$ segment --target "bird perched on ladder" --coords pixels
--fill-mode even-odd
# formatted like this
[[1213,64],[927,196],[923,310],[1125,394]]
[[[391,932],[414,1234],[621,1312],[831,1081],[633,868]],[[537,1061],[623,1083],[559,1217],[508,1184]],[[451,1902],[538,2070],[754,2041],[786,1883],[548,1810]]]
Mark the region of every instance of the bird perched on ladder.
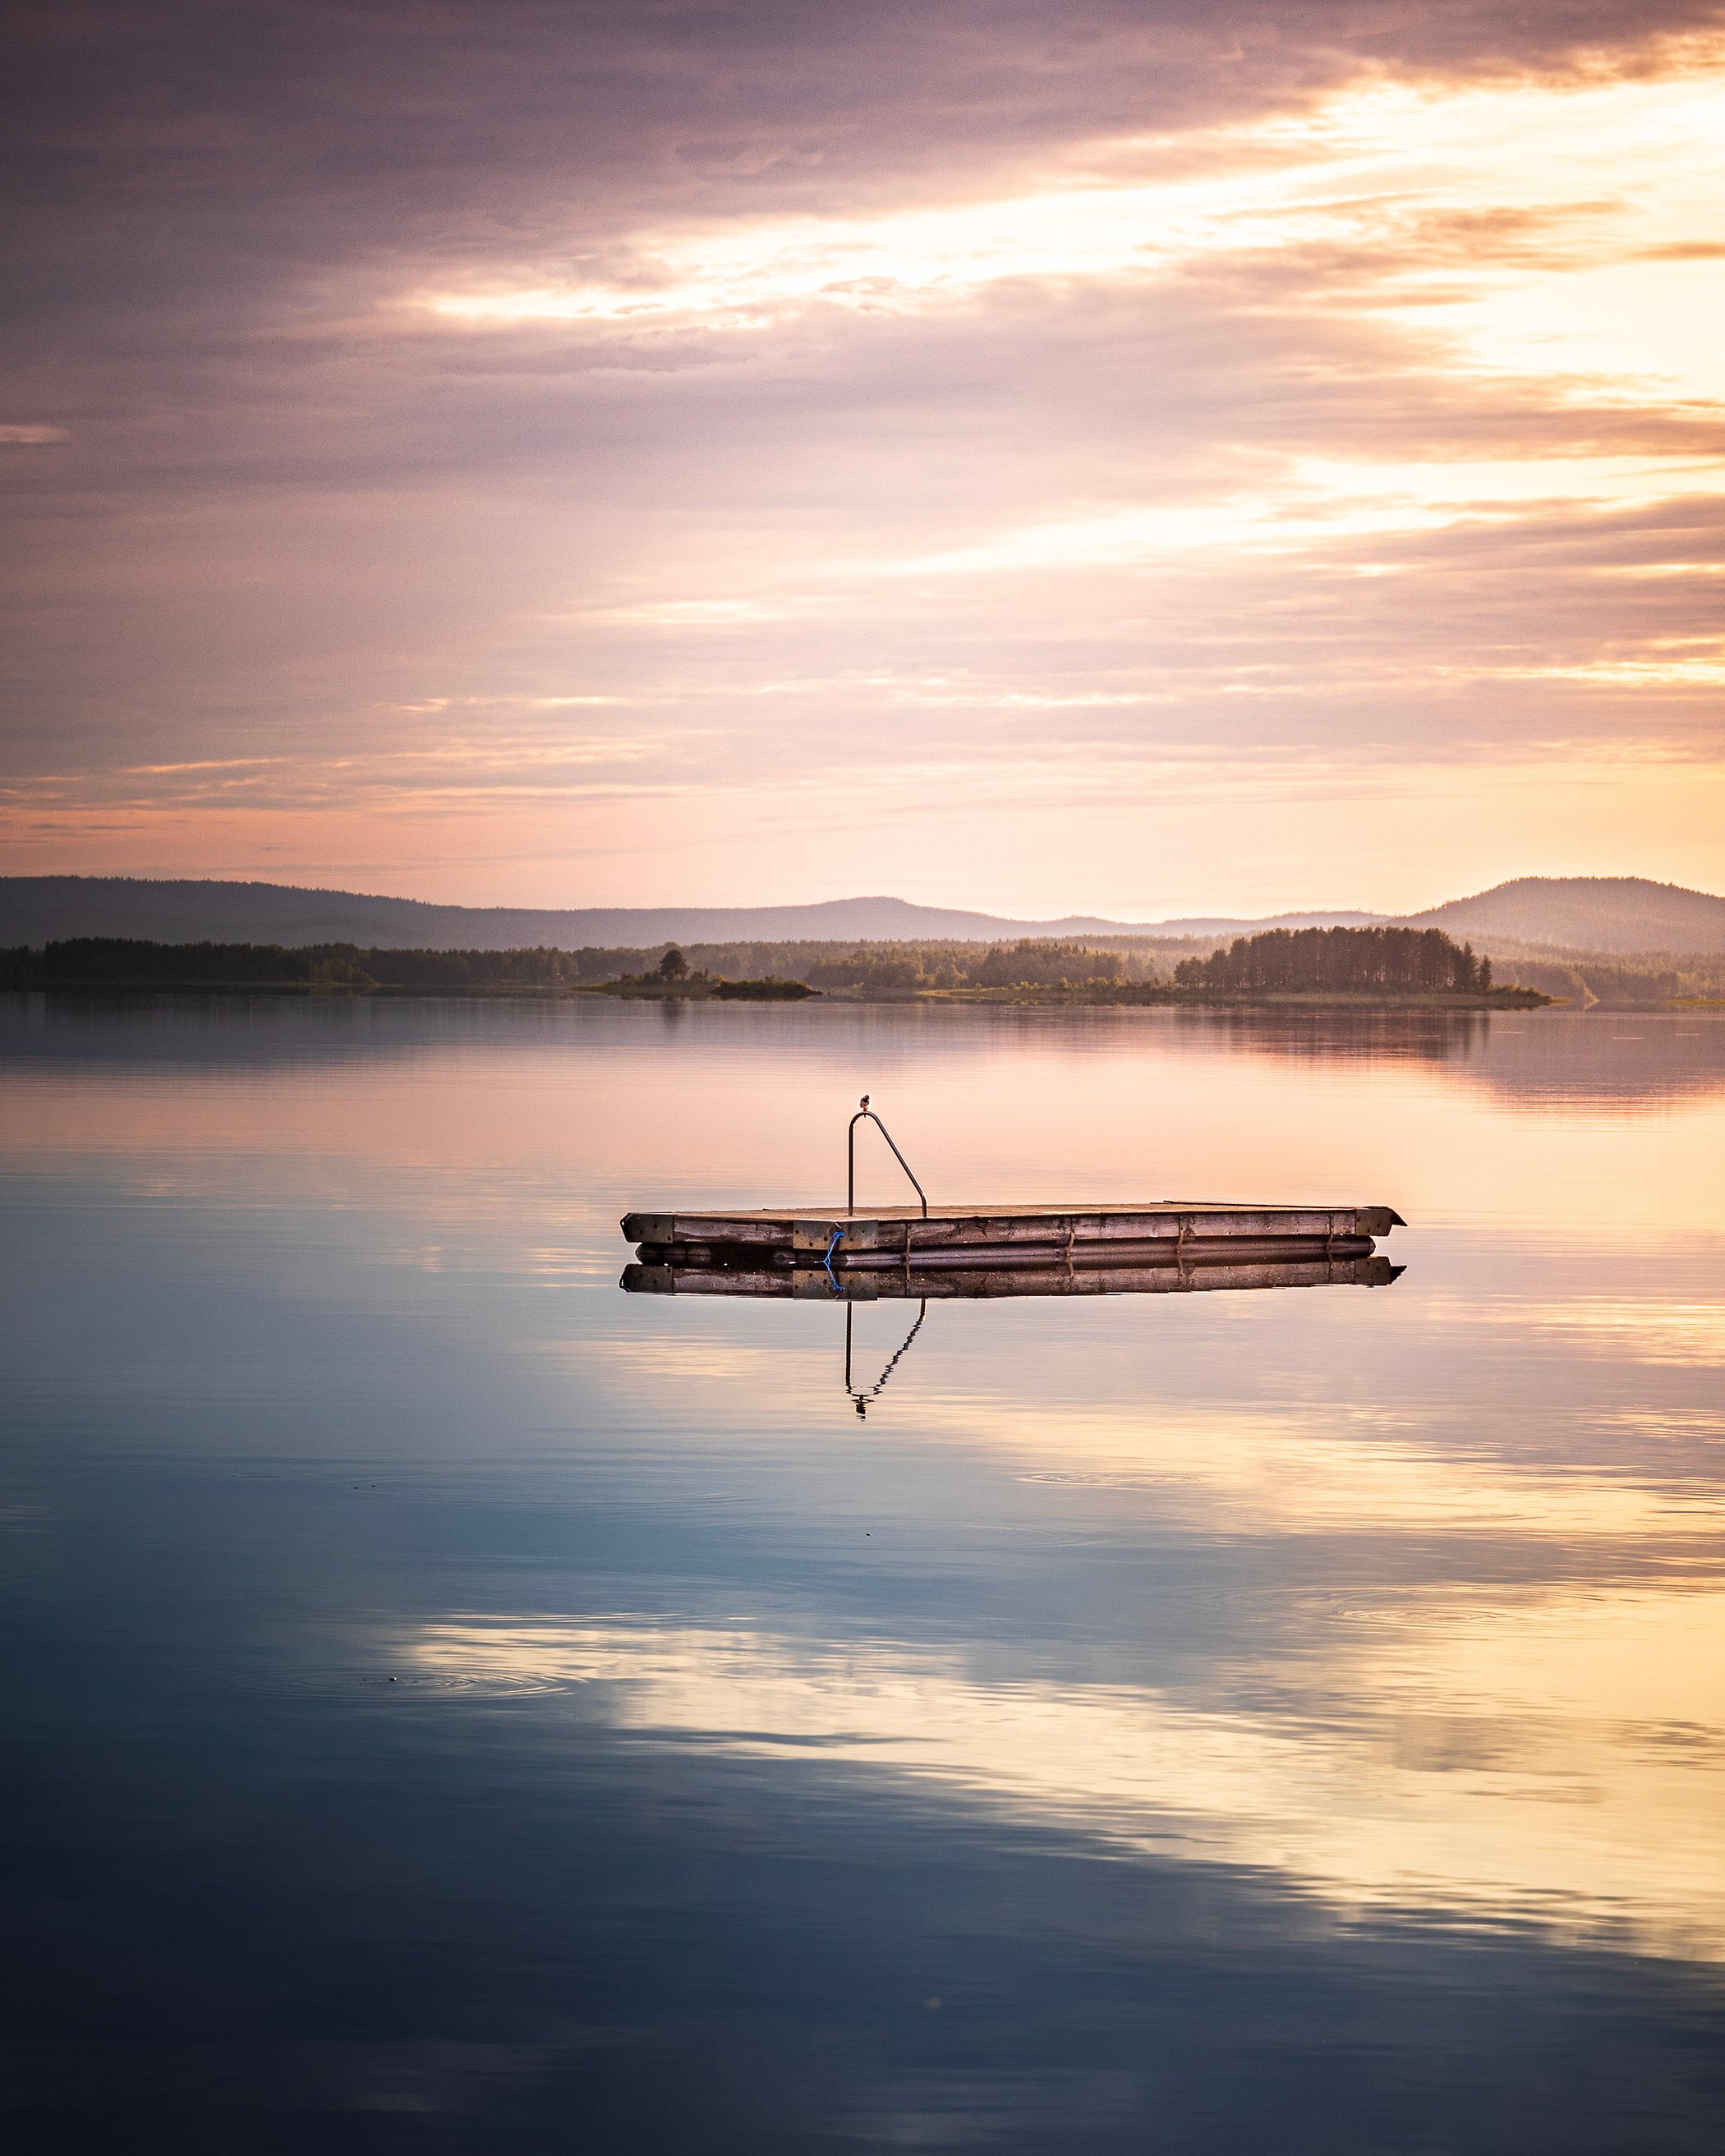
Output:
[[865,1111],[869,1109],[870,1096],[865,1095],[861,1097],[860,1103],[860,1110]]

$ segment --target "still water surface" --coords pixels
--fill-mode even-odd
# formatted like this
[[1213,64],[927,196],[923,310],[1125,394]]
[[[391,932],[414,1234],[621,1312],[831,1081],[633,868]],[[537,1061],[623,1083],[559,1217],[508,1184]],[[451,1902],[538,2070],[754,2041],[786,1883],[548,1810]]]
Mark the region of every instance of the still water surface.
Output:
[[[1199,1013],[0,998],[0,1192],[5,1322],[0,1558],[6,1675],[4,2097],[22,2146],[109,2149],[142,2118],[183,2149],[1544,2151],[1713,2150],[1725,2091],[1725,1012],[1274,1019]],[[1391,1204],[1394,1286],[936,1305],[865,1414],[845,1393],[840,1307],[619,1293],[628,1208],[838,1199],[846,1115],[866,1089],[937,1199],[1187,1198]],[[891,1301],[857,1310],[855,1390],[869,1392],[916,1313]],[[883,1148],[862,1195],[897,1202]]]

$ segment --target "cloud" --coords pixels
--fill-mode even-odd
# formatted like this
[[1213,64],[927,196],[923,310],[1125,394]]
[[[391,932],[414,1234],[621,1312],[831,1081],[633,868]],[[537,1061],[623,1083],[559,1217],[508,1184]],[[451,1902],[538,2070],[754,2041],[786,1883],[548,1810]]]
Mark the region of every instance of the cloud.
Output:
[[[31,801],[51,793],[71,867],[82,808],[230,818],[261,798],[315,821],[489,803],[501,835],[525,798],[572,803],[542,898],[629,896],[583,882],[593,788],[650,805],[686,788],[792,790],[824,816],[871,763],[901,777],[873,811],[890,824],[933,789],[973,802],[1124,794],[1157,830],[1181,759],[1256,758],[1269,785],[1322,772],[1535,767],[1553,754],[1707,765],[1719,756],[1720,367],[1712,322],[1725,57],[1717,11],[1586,6],[1312,7],[1219,16],[1190,7],[742,7],[720,14],[590,8],[156,9],[116,5],[25,15],[11,285],[28,298],[3,394],[58,454],[10,461],[8,761]],[[1054,850],[1081,876],[1093,849],[1079,824]]]

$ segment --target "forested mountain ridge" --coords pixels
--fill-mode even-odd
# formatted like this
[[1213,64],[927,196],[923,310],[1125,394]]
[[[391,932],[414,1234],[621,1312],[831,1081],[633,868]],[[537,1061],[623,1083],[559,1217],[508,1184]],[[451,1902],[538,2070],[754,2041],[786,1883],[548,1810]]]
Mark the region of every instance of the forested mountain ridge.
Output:
[[1408,917],[1411,926],[1438,927],[1454,936],[1504,939],[1568,951],[1629,954],[1725,952],[1725,897],[1640,878],[1526,878],[1509,881],[1473,896],[1454,900]]

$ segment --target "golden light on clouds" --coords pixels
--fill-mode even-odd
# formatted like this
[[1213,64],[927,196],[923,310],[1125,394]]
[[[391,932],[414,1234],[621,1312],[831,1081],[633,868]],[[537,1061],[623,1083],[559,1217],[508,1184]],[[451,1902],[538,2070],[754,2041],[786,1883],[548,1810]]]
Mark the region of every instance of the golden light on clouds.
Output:
[[[902,81],[870,120],[762,118],[702,77],[701,110],[585,174],[567,131],[530,181],[487,167],[478,202],[295,254],[251,341],[213,317],[211,352],[245,353],[188,376],[172,415],[96,440],[29,392],[8,439],[67,443],[8,470],[68,471],[79,501],[127,439],[140,492],[106,537],[56,510],[21,556],[18,632],[56,689],[0,809],[23,866],[252,869],[471,901],[740,903],[840,895],[812,834],[867,829],[870,886],[1015,915],[1235,913],[1322,905],[1415,907],[1518,874],[1635,873],[1715,887],[1725,876],[1716,798],[1725,762],[1716,577],[1722,560],[1725,39],[1622,25],[1583,53],[1481,21],[1452,64],[1379,27],[1356,53],[1292,15],[1235,54],[1121,29],[1053,94],[1033,64],[1034,126],[964,83],[937,123]],[[1263,804],[1208,829],[1187,807],[1200,767]],[[62,644],[68,586],[92,595],[85,632]],[[1385,826],[1362,836],[1362,790]]]
[[[1133,284],[1271,250],[1346,250],[1353,305],[1375,307],[1449,339],[1455,367],[1611,378],[1615,393],[1716,399],[1725,393],[1725,357],[1712,329],[1725,271],[1717,207],[1725,197],[1725,53],[1703,46],[1671,53],[1666,78],[1442,90],[1384,83],[1324,100],[1311,113],[1162,139],[1108,141],[1087,148],[1097,175],[1075,183],[1070,157],[1044,187],[1006,197],[866,217],[762,218],[685,234],[642,233],[630,245],[629,276],[425,295],[417,305],[448,321],[499,326],[583,321],[761,331],[811,306],[912,311],[964,302],[988,286],[1023,280],[1106,280]],[[1178,164],[1179,177],[1103,177],[1159,163]]]
[[[988,286],[1020,280],[1106,280],[1132,287],[1266,250],[1341,250],[1344,305],[1392,320],[1449,374],[1512,372],[1546,376],[1560,398],[1586,392],[1661,403],[1725,398],[1725,347],[1712,327],[1725,313],[1725,244],[1717,240],[1718,203],[1725,199],[1725,58],[1706,48],[1671,79],[1439,91],[1387,84],[1332,97],[1310,115],[1182,138],[1179,162],[1210,165],[1200,177],[1073,185],[1064,171],[1045,192],[865,218],[771,220],[685,237],[640,237],[631,281],[529,287],[427,297],[424,309],[452,322],[499,326],[574,322],[763,331],[813,306],[915,313],[966,302]],[[1261,459],[1249,491],[1001,531],[961,549],[884,563],[835,562],[834,574],[973,575],[1177,560],[1206,550],[1295,552],[1325,542],[1436,529],[1546,501],[1620,507],[1722,490],[1717,458],[1563,453],[1539,458],[1343,460],[1292,453],[1275,470]],[[1690,655],[1563,671],[1568,679],[1714,681],[1720,661]],[[663,599],[639,616],[695,623],[768,618],[758,599]],[[1172,156],[1173,142],[1125,141],[1096,146],[1095,162],[1116,167]]]
[[1293,553],[1327,542],[1479,524],[1543,503],[1624,506],[1686,495],[1716,495],[1722,482],[1712,466],[1620,457],[1447,462],[1415,466],[1359,464],[1297,456],[1255,491],[1219,502],[1118,511],[1106,517],[1006,532],[966,549],[893,564],[893,572],[919,577],[1042,571],[1181,560],[1208,552]]

